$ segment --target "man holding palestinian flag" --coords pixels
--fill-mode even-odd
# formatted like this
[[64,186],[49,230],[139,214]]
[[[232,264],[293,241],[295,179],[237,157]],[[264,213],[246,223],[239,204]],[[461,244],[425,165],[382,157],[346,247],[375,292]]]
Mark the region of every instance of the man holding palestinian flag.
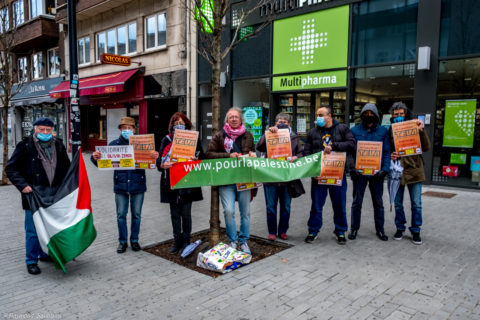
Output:
[[34,123],[34,134],[23,139],[17,146],[6,167],[6,175],[22,194],[22,204],[25,214],[26,256],[27,271],[34,275],[42,273],[37,261],[52,261],[65,272],[64,264],[73,259],[86,249],[93,241],[96,235],[91,212],[90,189],[84,163],[80,150],[75,156],[71,165],[65,148],[61,140],[53,137],[54,122],[48,118],[39,118]]

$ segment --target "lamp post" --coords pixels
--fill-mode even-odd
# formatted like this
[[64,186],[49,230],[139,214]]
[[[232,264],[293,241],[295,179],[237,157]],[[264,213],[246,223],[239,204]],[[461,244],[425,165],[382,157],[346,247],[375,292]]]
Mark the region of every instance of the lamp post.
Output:
[[81,145],[80,124],[79,92],[78,60],[77,51],[76,17],[76,4],[77,0],[67,0],[68,20],[69,57],[69,62],[70,94],[70,110],[71,132],[72,158],[76,153]]

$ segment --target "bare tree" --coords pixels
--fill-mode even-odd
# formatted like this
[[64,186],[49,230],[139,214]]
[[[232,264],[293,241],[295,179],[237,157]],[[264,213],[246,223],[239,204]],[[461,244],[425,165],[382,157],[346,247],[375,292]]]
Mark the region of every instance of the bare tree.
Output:
[[[17,20],[17,13],[14,9],[9,7],[9,0],[0,0],[0,108],[2,120],[3,156],[3,165],[2,176],[0,181],[0,185],[8,184],[8,180],[5,171],[8,160],[8,115],[10,100],[20,91],[23,81],[23,77],[15,82],[13,69],[15,65],[13,61],[14,54],[14,50],[17,44],[16,30]],[[23,7],[20,12],[23,13]]]
[[[199,53],[212,68],[211,82],[212,98],[212,135],[221,129],[220,116],[220,79],[222,62],[235,47],[244,40],[255,35],[263,29],[270,21],[266,20],[255,28],[248,26],[248,32],[242,32],[246,26],[245,23],[247,18],[254,12],[258,10],[268,2],[264,0],[248,0],[243,2],[241,6],[235,7],[235,21],[232,31],[233,35],[230,41],[223,46],[224,38],[225,34],[224,29],[231,30],[230,25],[224,25],[230,20],[228,16],[232,9],[232,5],[230,0],[190,0],[190,10],[196,22],[199,39],[200,40],[196,48]],[[210,231],[209,240],[211,247],[219,242],[219,230],[220,226],[219,213],[219,198],[218,187],[212,187],[211,192]]]

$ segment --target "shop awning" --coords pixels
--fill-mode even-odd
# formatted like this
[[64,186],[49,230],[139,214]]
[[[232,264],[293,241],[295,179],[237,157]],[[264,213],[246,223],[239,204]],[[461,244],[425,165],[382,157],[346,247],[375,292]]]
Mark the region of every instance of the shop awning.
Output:
[[[84,78],[80,78],[79,82],[80,96],[98,95],[123,92],[125,82],[130,79],[133,75],[139,71],[139,69],[134,69],[125,71],[107,74]],[[70,81],[64,81],[57,86],[57,87],[50,91],[50,97],[55,98],[66,98],[70,97]]]
[[49,96],[49,92],[56,87],[62,82],[63,78],[59,77],[55,78],[29,82],[21,84],[19,89],[19,85],[17,84],[12,87],[12,92],[15,93],[10,102],[10,105],[14,107],[16,106],[33,105],[45,103],[52,103],[56,102],[56,98]]

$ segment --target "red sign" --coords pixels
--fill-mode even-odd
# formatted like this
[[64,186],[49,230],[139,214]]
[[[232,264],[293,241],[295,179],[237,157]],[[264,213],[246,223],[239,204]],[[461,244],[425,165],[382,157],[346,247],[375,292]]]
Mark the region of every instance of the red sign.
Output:
[[123,56],[110,54],[106,53],[102,53],[100,59],[103,64],[111,64],[125,66],[130,66],[131,64],[131,59],[132,58]]
[[458,166],[443,166],[442,169],[442,175],[445,176],[457,177],[458,175]]

